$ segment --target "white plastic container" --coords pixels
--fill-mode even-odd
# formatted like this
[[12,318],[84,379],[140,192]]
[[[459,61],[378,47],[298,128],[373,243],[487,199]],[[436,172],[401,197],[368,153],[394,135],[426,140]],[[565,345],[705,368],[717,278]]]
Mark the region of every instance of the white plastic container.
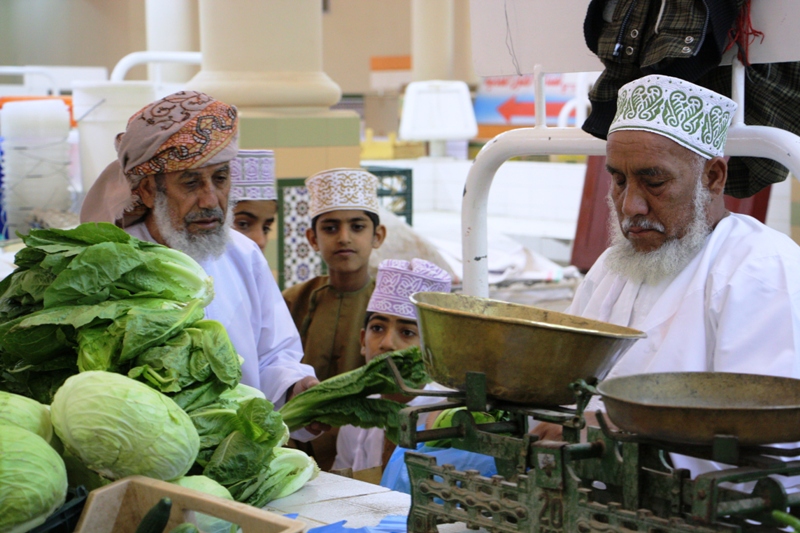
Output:
[[114,143],[116,135],[124,131],[128,120],[132,115],[156,99],[154,87],[151,82],[126,81],[122,82],[75,82],[73,86],[73,114],[78,123],[82,182],[84,194],[88,190],[105,167],[117,157]]
[[70,180],[70,148],[68,140],[70,129],[70,117],[68,108],[61,99],[7,102],[0,111],[0,129],[3,133],[3,197],[2,208],[6,217],[6,226],[10,235],[17,231],[26,232],[30,229],[31,216],[34,209],[69,211],[74,193]]

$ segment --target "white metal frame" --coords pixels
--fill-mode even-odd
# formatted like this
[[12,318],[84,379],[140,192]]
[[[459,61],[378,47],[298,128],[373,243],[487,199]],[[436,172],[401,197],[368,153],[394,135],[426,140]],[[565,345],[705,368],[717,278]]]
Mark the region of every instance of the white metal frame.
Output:
[[201,64],[202,60],[202,52],[164,51],[140,51],[131,53],[123,57],[115,66],[110,76],[110,81],[115,82],[124,81],[125,77],[130,69],[141,64],[156,63],[152,82],[157,84],[161,82],[161,76],[160,63],[172,63]]
[[[546,124],[544,89],[544,71],[535,71],[536,126],[531,128],[520,128],[500,134],[485,145],[476,157],[467,177],[462,203],[463,290],[465,294],[488,298],[488,260],[487,212],[489,191],[495,174],[501,165],[509,159],[518,156],[572,154],[605,155],[605,141],[593,137],[577,128],[548,128]],[[728,133],[725,155],[764,157],[777,161],[787,167],[793,175],[800,176],[800,137],[780,128],[761,126],[748,126],[744,124],[744,90],[745,68],[735,59],[732,70],[732,98],[739,104]]]

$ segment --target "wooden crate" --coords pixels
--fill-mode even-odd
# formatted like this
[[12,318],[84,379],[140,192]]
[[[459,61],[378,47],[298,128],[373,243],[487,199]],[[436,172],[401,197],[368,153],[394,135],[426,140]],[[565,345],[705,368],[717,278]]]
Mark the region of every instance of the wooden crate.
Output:
[[162,498],[171,497],[172,505],[170,520],[164,531],[169,531],[182,523],[191,521],[193,511],[199,512],[238,524],[243,533],[300,533],[306,525],[302,522],[295,520],[245,504],[224,499],[162,481],[140,476],[131,476],[92,491],[89,495],[75,533],[134,533],[144,515]]

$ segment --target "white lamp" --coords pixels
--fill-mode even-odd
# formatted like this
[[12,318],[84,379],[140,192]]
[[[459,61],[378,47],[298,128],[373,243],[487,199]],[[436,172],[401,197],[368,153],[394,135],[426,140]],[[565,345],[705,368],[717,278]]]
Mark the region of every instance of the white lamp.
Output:
[[476,136],[478,130],[470,93],[467,84],[461,81],[448,81],[433,80],[409,83],[405,91],[399,133],[401,140],[430,141],[430,156],[441,157],[445,155],[447,140],[466,140]]

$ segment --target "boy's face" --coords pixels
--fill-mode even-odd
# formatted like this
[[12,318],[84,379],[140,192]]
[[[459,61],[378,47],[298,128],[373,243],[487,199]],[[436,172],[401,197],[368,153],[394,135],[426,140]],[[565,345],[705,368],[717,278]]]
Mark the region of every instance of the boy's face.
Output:
[[273,200],[244,200],[236,203],[234,210],[234,219],[233,226],[236,230],[250,238],[263,250],[268,242],[268,236],[274,222],[277,209],[277,202]]
[[368,362],[374,357],[383,353],[404,349],[413,346],[419,346],[419,332],[417,322],[409,319],[387,314],[373,313],[368,321],[366,329],[361,330],[361,352]]
[[372,222],[365,212],[360,210],[337,210],[320,215],[316,222],[315,228],[309,228],[306,234],[309,241],[314,250],[320,252],[330,271],[335,271],[341,273],[356,272],[367,267],[372,249],[379,248],[385,237],[386,231],[383,225],[374,228]]

